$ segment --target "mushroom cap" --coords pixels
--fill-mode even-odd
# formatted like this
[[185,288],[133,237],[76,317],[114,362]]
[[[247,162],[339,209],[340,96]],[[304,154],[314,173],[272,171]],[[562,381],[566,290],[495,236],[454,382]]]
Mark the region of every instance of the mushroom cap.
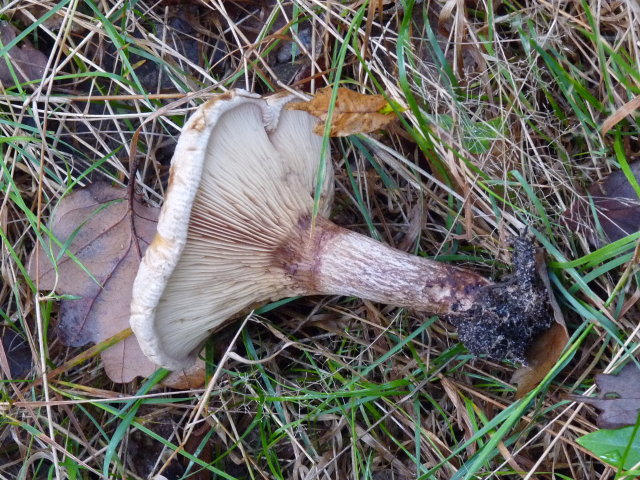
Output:
[[[133,287],[130,323],[143,351],[154,363],[173,370],[186,368],[193,364],[206,338],[227,321],[263,303],[308,292],[297,283],[294,276],[278,257],[296,237],[300,223],[311,218],[316,181],[323,139],[312,132],[316,119],[307,113],[285,109],[286,104],[298,98],[289,94],[264,97],[236,89],[220,95],[206,102],[192,115],[183,128],[172,159],[169,183],[157,226],[157,234],[142,259]],[[333,195],[333,172],[327,151],[324,160],[326,167],[321,195],[320,215],[328,215]]]

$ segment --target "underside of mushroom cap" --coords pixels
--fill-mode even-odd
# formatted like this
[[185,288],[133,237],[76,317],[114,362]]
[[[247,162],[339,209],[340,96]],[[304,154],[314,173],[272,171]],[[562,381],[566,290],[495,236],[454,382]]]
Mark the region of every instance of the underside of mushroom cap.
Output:
[[[270,300],[298,294],[298,287],[273,258],[284,243],[294,237],[299,221],[311,217],[322,139],[311,132],[316,119],[304,112],[285,110],[285,105],[297,97],[289,95],[276,95],[264,98],[240,90],[218,96],[202,105],[184,126],[173,157],[169,184],[159,220],[157,235],[143,258],[134,284],[131,311],[131,325],[145,354],[155,363],[170,369],[186,368],[193,363],[204,340],[229,319]],[[333,173],[327,152],[324,160],[327,166],[321,196],[321,214],[328,214],[332,197]]]

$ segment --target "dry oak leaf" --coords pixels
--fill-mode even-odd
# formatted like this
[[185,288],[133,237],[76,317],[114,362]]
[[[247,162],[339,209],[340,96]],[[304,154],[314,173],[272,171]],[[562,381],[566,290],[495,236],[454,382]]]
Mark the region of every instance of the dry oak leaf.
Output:
[[[59,244],[38,245],[30,257],[29,273],[32,278],[37,278],[40,290],[54,291],[58,294],[76,297],[76,299],[65,299],[61,302],[58,326],[58,338],[66,346],[82,346],[88,343],[99,343],[129,327],[130,307],[132,286],[142,255],[155,235],[159,209],[147,206],[135,198],[130,210],[126,189],[115,187],[105,183],[93,183],[88,188],[79,189],[62,199],[56,207],[49,221],[49,229]],[[105,370],[110,379],[117,383],[126,383],[138,376],[148,376],[158,368],[143,355],[135,337],[132,335],[100,353]],[[184,385],[193,386],[195,378],[183,378],[182,372],[175,372],[162,383],[181,389]],[[135,226],[135,238],[132,229],[132,219]]]
[[[593,208],[588,197],[577,196],[571,207],[563,213],[562,220],[570,229],[582,233],[593,247],[600,247],[606,244],[623,238],[640,230],[640,201],[636,192],[622,170],[616,170],[600,183],[594,183],[589,187],[588,192],[592,199]],[[636,180],[640,183],[640,162],[630,163],[630,169]],[[594,208],[597,218],[594,219]],[[600,233],[598,226],[602,229]]]
[[[362,133],[367,133],[384,128],[394,121],[396,117],[387,100],[381,95],[369,95],[356,92],[344,87],[339,87],[337,97],[332,114],[329,136],[334,137],[345,136]],[[289,103],[286,108],[292,110],[299,110],[308,112],[321,120],[314,128],[314,133],[322,136],[327,118],[332,96],[332,87],[327,87],[318,91],[311,101]]]
[[[20,83],[21,82],[41,79],[44,75],[48,60],[45,54],[33,47],[30,41],[25,39],[20,47],[14,46],[4,55],[0,59],[0,82],[6,86],[12,86],[15,82],[12,73],[12,69]],[[15,27],[6,21],[0,21],[0,42],[3,47],[15,39],[18,33]]]
[[568,396],[572,400],[589,404],[602,411],[597,418],[597,424],[599,428],[611,429],[631,425],[635,425],[640,413],[640,370],[634,362],[629,362],[617,375],[605,374],[599,374],[594,378],[599,390],[599,394],[597,398],[575,395]]

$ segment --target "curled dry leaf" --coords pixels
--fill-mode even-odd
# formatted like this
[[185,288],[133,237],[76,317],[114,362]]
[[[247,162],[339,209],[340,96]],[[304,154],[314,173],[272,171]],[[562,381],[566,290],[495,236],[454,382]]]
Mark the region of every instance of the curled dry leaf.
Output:
[[623,119],[628,116],[632,116],[640,107],[640,95],[636,95],[633,99],[623,105],[609,116],[603,123],[601,127],[601,131],[602,135],[606,135],[609,131]]
[[[42,78],[45,72],[47,61],[47,56],[35,48],[29,40],[25,39],[20,47],[16,45],[11,48],[0,60],[0,81],[3,85],[8,86],[13,85],[15,81],[12,72],[13,71],[20,82],[35,80]],[[0,24],[0,41],[4,47],[16,38],[18,31],[9,22],[3,21]]]
[[546,268],[545,257],[543,250],[537,250],[536,255],[536,268],[538,276],[547,292],[548,302],[553,313],[554,322],[549,329],[541,333],[533,342],[526,351],[527,364],[516,371],[512,378],[512,382],[517,384],[516,396],[520,398],[533,389],[547,374],[553,367],[560,357],[568,342],[569,337],[562,312],[554,297],[550,284]]
[[[361,133],[366,133],[385,128],[397,118],[387,100],[381,95],[369,95],[356,92],[344,87],[339,87],[338,92],[331,119],[331,127],[329,136],[334,137],[346,136]],[[324,126],[327,119],[332,97],[332,87],[327,87],[318,91],[314,98],[308,101],[291,103],[287,105],[287,109],[306,111],[321,120],[314,128],[313,132],[321,136],[324,131]]]
[[[570,209],[563,213],[563,221],[569,228],[584,235],[593,247],[600,247],[609,242],[615,241],[640,230],[640,201],[636,192],[621,169],[610,174],[603,182],[593,184],[588,191],[592,199],[592,206],[588,197],[578,197]],[[640,183],[640,162],[635,162],[630,165],[631,172]],[[594,210],[597,217],[594,219]],[[598,225],[602,228],[601,234]]]
[[636,424],[640,410],[640,370],[635,363],[631,362],[624,367],[617,375],[601,374],[596,375],[595,382],[599,390],[599,394],[597,398],[575,395],[570,395],[570,399],[592,405],[602,411],[596,420],[599,428],[616,428]]
[[[67,196],[58,204],[49,222],[49,229],[59,244],[39,245],[32,253],[29,264],[29,275],[37,279],[40,290],[54,291],[58,294],[76,298],[61,300],[58,336],[63,345],[80,346],[90,343],[99,343],[129,327],[129,322],[132,285],[141,257],[155,234],[159,209],[150,207],[135,199],[130,210],[126,190],[103,183],[94,183]],[[101,355],[105,370],[110,379],[118,383],[128,382],[137,376],[149,376],[157,367],[144,356],[134,335],[130,337],[103,351]],[[182,374],[173,374],[163,383],[180,388],[204,381],[202,373],[193,371],[184,379]],[[135,226],[135,237],[132,229],[132,221]]]

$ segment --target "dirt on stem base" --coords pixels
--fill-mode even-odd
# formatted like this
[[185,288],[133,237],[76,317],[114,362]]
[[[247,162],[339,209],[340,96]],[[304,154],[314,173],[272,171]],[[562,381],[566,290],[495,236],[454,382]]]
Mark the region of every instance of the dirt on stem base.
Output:
[[457,327],[460,339],[473,355],[485,355],[496,360],[504,360],[527,364],[526,353],[527,349],[540,334],[550,328],[554,320],[548,292],[537,272],[534,246],[531,240],[525,236],[518,236],[513,241],[513,256],[514,272],[504,281],[482,288],[475,298],[473,306],[465,311],[448,314],[442,318]]

